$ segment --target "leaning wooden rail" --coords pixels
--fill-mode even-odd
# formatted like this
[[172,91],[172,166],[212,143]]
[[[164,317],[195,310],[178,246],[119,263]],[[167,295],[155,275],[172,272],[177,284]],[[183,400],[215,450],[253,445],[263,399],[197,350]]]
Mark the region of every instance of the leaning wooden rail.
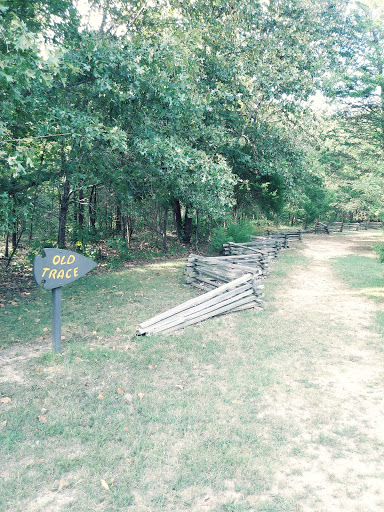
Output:
[[169,333],[197,323],[201,321],[224,313],[239,311],[245,309],[262,306],[262,281],[256,279],[253,274],[248,273],[241,277],[184,303],[168,311],[158,315],[140,324],[137,331],[137,335],[147,335],[159,333]]

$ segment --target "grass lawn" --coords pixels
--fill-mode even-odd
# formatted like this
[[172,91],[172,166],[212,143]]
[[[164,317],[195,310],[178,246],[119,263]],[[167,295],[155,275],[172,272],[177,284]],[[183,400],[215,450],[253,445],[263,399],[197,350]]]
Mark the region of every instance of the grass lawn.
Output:
[[[221,496],[216,510],[225,511],[249,510],[234,503],[239,492],[251,494],[268,487],[270,473],[279,461],[279,451],[284,442],[284,434],[278,430],[266,438],[263,422],[256,419],[259,401],[276,376],[264,359],[273,357],[279,347],[266,346],[262,332],[273,307],[271,298],[285,269],[306,260],[287,251],[277,263],[266,287],[269,305],[265,311],[245,312],[211,320],[172,336],[135,337],[135,327],[142,321],[196,295],[196,291],[183,284],[183,262],[159,263],[108,274],[92,274],[63,289],[63,354],[55,356],[50,351],[50,292],[39,290],[27,299],[19,297],[0,313],[1,342],[3,347],[11,344],[15,362],[8,370],[8,378],[0,382],[1,396],[8,399],[0,406],[0,511],[71,510],[81,511],[152,510],[189,510],[195,503],[209,504],[211,494]],[[37,342],[43,347],[37,355],[32,354]]]
[[[357,255],[350,255],[343,257],[333,259],[333,267],[337,276],[342,279],[352,288],[359,290],[362,294],[379,303],[384,303],[384,264],[380,262],[378,257],[374,258]],[[384,311],[379,310],[376,314],[377,322],[380,332],[384,334]]]
[[[153,264],[107,274],[92,274],[63,289],[63,354],[54,356],[51,352],[50,331],[50,292],[39,290],[29,296],[16,297],[14,303],[0,310],[0,327],[4,373],[0,378],[0,512],[133,511],[199,512],[286,512],[304,510],[299,505],[316,497],[310,485],[294,495],[276,487],[276,476],[287,469],[290,481],[301,478],[304,464],[312,464],[317,450],[332,449],[336,461],[350,453],[334,412],[328,412],[329,406],[319,382],[315,379],[313,361],[329,356],[335,335],[340,343],[349,341],[347,332],[340,334],[340,323],[336,322],[323,331],[324,321],[318,314],[313,322],[310,310],[303,311],[303,321],[297,322],[280,310],[289,278],[310,272],[311,259],[294,250],[284,252],[274,264],[265,288],[266,308],[215,318],[169,336],[135,337],[135,329],[140,322],[196,295],[196,291],[184,285],[183,261]],[[304,392],[311,408],[294,409]],[[356,429],[345,429],[350,443],[357,438]],[[308,434],[301,432],[305,426],[310,433],[313,452],[308,451]],[[324,429],[326,419],[334,422],[333,432]],[[367,448],[363,436],[358,436],[358,449]],[[274,399],[282,401],[278,409],[273,408]],[[319,342],[313,338],[317,330]]]

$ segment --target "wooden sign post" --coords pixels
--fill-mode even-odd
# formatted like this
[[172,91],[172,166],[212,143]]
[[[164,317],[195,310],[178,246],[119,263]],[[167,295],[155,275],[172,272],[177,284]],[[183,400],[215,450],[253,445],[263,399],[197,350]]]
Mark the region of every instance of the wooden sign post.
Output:
[[66,250],[51,248],[44,248],[45,257],[39,255],[35,258],[33,268],[34,278],[38,285],[42,285],[45,290],[52,290],[52,346],[55,353],[61,353],[61,290],[62,286],[71,283],[84,275],[96,266],[96,262],[80,254]]

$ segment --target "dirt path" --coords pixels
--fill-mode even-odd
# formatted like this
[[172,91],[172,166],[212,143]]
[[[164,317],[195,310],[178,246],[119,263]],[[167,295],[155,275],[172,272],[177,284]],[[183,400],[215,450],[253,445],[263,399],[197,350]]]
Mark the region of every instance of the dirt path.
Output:
[[[284,381],[276,385],[269,398],[270,402],[261,413],[266,422],[276,423],[283,418],[286,424],[289,449],[282,458],[283,466],[275,476],[272,490],[264,496],[266,500],[278,496],[285,500],[292,498],[299,510],[305,512],[335,511],[362,512],[384,511],[384,389],[384,368],[383,339],[373,328],[377,305],[346,286],[335,278],[329,262],[331,258],[364,251],[367,235],[357,234],[349,237],[307,237],[304,243],[303,253],[312,260],[307,269],[300,269],[289,281],[279,297],[276,315],[282,316],[296,324],[296,344],[290,356],[283,361]],[[296,318],[303,318],[299,325]]]

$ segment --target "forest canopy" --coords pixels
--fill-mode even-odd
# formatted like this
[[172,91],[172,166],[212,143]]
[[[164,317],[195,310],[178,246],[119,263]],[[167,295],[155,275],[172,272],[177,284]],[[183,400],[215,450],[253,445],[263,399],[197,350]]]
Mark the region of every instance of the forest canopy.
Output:
[[[213,0],[209,2],[198,0],[91,0],[0,0],[0,238],[6,257],[24,239],[37,250],[44,246],[75,247],[84,251],[103,240],[120,247],[128,247],[134,234],[151,232],[162,248],[167,249],[167,237],[173,230],[179,242],[190,245],[192,237],[208,238],[212,230],[230,218],[308,225],[316,219],[363,220],[383,217],[383,181],[384,85],[383,66],[384,6],[379,1],[349,2],[345,0]],[[322,110],[314,109],[310,100],[316,95],[330,102]]]

